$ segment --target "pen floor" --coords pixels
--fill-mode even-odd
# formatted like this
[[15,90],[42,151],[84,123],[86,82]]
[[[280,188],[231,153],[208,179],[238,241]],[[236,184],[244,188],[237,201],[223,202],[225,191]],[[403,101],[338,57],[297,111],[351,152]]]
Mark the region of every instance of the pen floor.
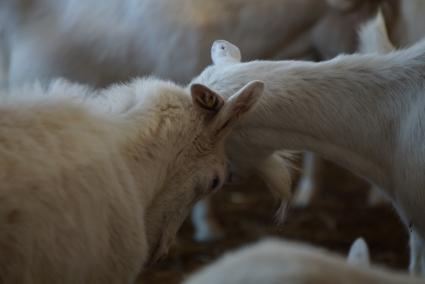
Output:
[[193,240],[193,230],[189,221],[186,221],[179,233],[177,242],[165,259],[144,271],[140,277],[138,283],[172,284],[179,283],[194,271],[216,259],[225,252],[256,241],[262,238],[271,236],[301,241],[320,246],[345,255],[351,244],[357,237],[362,236],[369,244],[372,262],[389,267],[406,270],[408,263],[408,236],[395,211],[389,204],[381,204],[377,206],[369,206],[367,202],[368,184],[339,167],[328,162],[323,162],[319,174],[320,178],[319,189],[311,205],[302,209],[292,208],[288,211],[286,221],[280,225],[276,224],[273,218],[278,205],[264,185],[254,179],[242,185],[224,188],[213,196],[213,208],[216,216],[225,233],[223,239],[208,243],[198,243]]

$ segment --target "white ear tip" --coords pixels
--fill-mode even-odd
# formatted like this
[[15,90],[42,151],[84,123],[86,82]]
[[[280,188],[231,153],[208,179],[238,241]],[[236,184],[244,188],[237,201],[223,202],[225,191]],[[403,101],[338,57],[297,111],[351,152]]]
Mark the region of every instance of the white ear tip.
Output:
[[369,258],[369,250],[368,246],[366,242],[363,238],[359,238],[355,240],[351,246],[347,259],[347,263],[354,265],[363,265],[368,266],[370,261]]
[[216,51],[225,50],[230,48],[234,46],[233,44],[225,40],[215,40],[212,45],[212,50]]
[[223,63],[231,63],[240,62],[241,60],[241,54],[239,48],[235,45],[225,40],[215,40],[212,45],[211,50],[211,57],[214,63],[214,64]]
[[352,247],[360,248],[366,250],[368,250],[368,246],[365,240],[361,237],[358,238],[353,242]]
[[231,44],[231,43],[225,40],[219,39],[220,40],[215,40],[213,43],[213,47],[220,47],[222,45],[227,45]]

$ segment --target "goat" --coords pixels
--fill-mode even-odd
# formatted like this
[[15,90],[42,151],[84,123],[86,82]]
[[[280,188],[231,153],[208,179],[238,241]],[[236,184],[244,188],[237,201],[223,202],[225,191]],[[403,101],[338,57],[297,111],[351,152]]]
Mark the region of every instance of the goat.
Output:
[[133,283],[140,270],[166,253],[178,229],[194,203],[200,198],[217,190],[223,185],[227,174],[227,163],[224,153],[224,139],[233,126],[255,105],[262,93],[262,82],[252,82],[227,100],[200,84],[192,85],[189,91],[172,83],[150,78],[133,80],[130,84],[114,85],[105,90],[94,91],[86,86],[69,83],[63,80],[54,81],[46,88],[39,85],[29,86],[1,94],[0,106],[0,283]]
[[[226,96],[230,94],[250,80],[257,79],[266,82],[265,94],[259,105],[236,130],[229,138],[226,147],[232,162],[237,170],[254,170],[270,158],[274,151],[282,149],[307,150],[315,152],[367,179],[382,189],[394,204],[402,220],[411,231],[411,258],[410,271],[425,274],[425,222],[422,217],[424,200],[422,176],[416,173],[424,168],[422,146],[425,130],[421,123],[424,118],[421,110],[425,105],[422,95],[425,91],[424,81],[425,67],[425,40],[410,48],[385,54],[347,55],[339,56],[332,60],[320,63],[297,61],[255,61],[244,63],[215,64],[206,68],[193,82],[202,83]],[[238,47],[222,41],[217,43],[224,50]],[[222,56],[230,56],[230,52],[224,52]],[[291,194],[286,192],[283,196]]]
[[[340,256],[312,246],[291,241],[268,239],[227,254],[190,277],[183,283],[188,284],[211,284],[215,283],[238,284],[252,284],[256,283],[273,284],[283,283],[288,284],[329,283],[363,284],[385,283],[392,284],[424,284],[425,280],[374,266],[369,267],[367,246],[364,241],[358,240],[352,245],[347,261]],[[353,263],[350,257],[355,251],[364,261]]]

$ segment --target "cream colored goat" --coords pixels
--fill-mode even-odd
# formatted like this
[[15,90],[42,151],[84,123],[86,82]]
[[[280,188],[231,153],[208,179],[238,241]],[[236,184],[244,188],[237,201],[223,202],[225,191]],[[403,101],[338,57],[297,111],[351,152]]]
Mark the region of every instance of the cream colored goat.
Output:
[[192,85],[190,93],[173,83],[150,79],[137,79],[128,84],[115,86],[96,92],[87,87],[58,80],[45,88],[34,86],[3,94],[0,103],[0,283],[133,283],[143,266],[165,254],[192,205],[200,198],[219,189],[226,178],[227,168],[223,147],[223,140],[233,124],[252,108],[261,94],[263,83],[253,82],[224,102],[222,98],[202,85]]

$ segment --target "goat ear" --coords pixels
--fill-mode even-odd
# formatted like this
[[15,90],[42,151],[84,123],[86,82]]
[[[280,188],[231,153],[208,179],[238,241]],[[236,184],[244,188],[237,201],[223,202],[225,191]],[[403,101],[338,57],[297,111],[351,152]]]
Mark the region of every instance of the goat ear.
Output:
[[234,124],[240,120],[242,116],[249,112],[254,106],[262,95],[264,88],[264,83],[260,81],[252,81],[243,87],[235,94],[230,97],[222,109],[217,116],[215,126],[217,135],[221,136],[227,133],[231,128]]
[[216,113],[224,106],[224,101],[222,97],[207,87],[201,84],[193,84],[190,89],[193,103],[195,106],[203,111],[208,111],[211,115]]
[[224,64],[232,64],[241,62],[241,53],[238,47],[235,45],[227,41],[223,40],[217,40],[213,42],[211,49],[211,58],[213,62],[215,65]]
[[367,244],[364,240],[363,238],[359,238],[355,240],[350,248],[347,258],[347,263],[354,266],[359,266],[368,267],[370,264],[369,249]]

